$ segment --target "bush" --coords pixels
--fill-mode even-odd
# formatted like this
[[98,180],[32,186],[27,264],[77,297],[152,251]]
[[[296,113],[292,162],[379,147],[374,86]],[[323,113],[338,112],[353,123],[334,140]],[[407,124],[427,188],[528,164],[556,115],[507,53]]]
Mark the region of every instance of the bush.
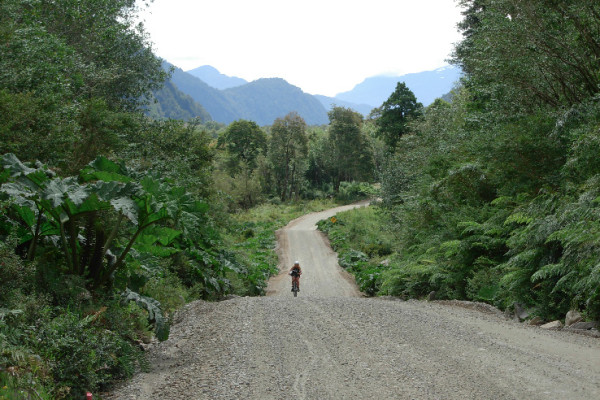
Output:
[[360,182],[341,182],[339,190],[335,198],[339,201],[348,202],[375,197],[378,193],[378,191],[375,187],[368,183]]
[[31,263],[27,263],[15,254],[14,250],[9,248],[6,244],[0,243],[0,282],[3,282],[0,286],[0,304],[7,304],[13,300],[16,292],[30,293],[33,289],[35,274],[35,266]]
[[184,305],[189,301],[194,299],[189,289],[185,287],[178,277],[170,271],[165,271],[164,276],[158,277],[152,277],[141,290],[141,294],[157,300],[159,301],[164,312],[168,315]]
[[66,311],[39,329],[38,336],[37,351],[43,358],[48,360],[50,365],[50,372],[60,386],[56,389],[62,393],[68,393],[69,398],[83,398],[86,391],[97,391],[106,387],[107,383],[118,379],[132,376],[136,367],[142,359],[143,355],[140,349],[114,332],[105,329],[98,321],[98,315],[90,315],[82,317],[70,311]]

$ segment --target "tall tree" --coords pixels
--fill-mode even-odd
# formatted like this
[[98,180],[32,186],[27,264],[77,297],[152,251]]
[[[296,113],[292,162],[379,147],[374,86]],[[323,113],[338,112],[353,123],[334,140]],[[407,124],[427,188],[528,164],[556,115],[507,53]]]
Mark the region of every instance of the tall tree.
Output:
[[240,163],[244,163],[251,171],[255,169],[257,165],[257,157],[262,154],[266,154],[267,150],[267,138],[264,132],[255,122],[246,120],[237,120],[230,124],[224,133],[219,137],[218,142],[219,146],[223,147],[227,150],[229,157],[227,164],[231,174],[239,173],[240,167]]
[[413,92],[408,88],[404,82],[398,82],[395,90],[380,108],[376,109],[372,114],[376,119],[379,134],[384,140],[392,152],[395,149],[400,137],[409,132],[409,122],[413,120],[422,114],[422,104],[418,102]]
[[363,119],[362,115],[348,108],[338,107],[334,107],[328,114],[330,121],[328,142],[331,155],[331,167],[334,190],[337,192],[342,181],[362,180],[368,180],[372,177],[373,169],[373,155],[368,143],[366,136],[361,132],[361,127],[363,123]]
[[283,118],[276,119],[271,129],[271,137],[269,149],[269,158],[272,165],[275,179],[276,189],[282,201],[289,199],[299,192],[302,177],[307,164],[306,159],[308,152],[308,141],[306,133],[306,123],[297,113],[291,112]]

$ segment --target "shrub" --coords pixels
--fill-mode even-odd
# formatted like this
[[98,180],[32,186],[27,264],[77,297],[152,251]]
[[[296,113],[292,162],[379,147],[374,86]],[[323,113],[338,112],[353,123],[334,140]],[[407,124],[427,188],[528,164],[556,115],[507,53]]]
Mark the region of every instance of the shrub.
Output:
[[83,397],[86,391],[96,391],[106,387],[107,383],[120,378],[130,377],[143,356],[141,350],[136,346],[126,341],[116,333],[105,329],[98,323],[95,314],[82,317],[70,311],[66,311],[39,329],[38,336],[37,352],[49,361],[51,374],[59,385],[58,391],[67,393],[71,398]]
[[339,190],[335,198],[339,201],[347,202],[359,200],[374,197],[377,195],[378,191],[373,186],[368,183],[360,182],[341,182]]

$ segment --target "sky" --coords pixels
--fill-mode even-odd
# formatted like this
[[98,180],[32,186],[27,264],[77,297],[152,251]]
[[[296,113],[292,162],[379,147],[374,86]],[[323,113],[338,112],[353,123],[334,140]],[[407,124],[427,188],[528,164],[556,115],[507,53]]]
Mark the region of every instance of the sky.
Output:
[[282,78],[308,93],[332,96],[349,90],[368,77],[378,75],[397,75],[432,70],[446,65],[454,44],[461,40],[456,25],[462,18],[456,0],[192,0],[155,0],[139,14],[157,55],[185,71],[204,65],[211,65],[225,75],[242,77],[248,81],[274,77]]

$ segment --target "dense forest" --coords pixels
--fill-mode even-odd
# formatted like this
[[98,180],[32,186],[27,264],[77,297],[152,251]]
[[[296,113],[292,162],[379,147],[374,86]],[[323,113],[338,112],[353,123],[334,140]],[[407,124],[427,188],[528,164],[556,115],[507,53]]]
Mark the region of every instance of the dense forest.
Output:
[[151,339],[166,340],[172,314],[185,303],[197,299],[218,300],[230,295],[262,295],[268,278],[277,271],[273,232],[300,213],[366,197],[381,196],[381,204],[320,223],[340,252],[340,263],[354,273],[364,293],[419,298],[435,293],[436,298],[484,301],[506,309],[517,303],[544,319],[562,318],[569,309],[579,309],[587,319],[600,319],[600,93],[600,5],[587,1],[461,0],[465,16],[458,29],[464,34],[451,59],[465,74],[451,94],[424,108],[403,82],[367,119],[348,108],[334,107],[328,112],[328,125],[310,126],[295,112],[279,116],[271,126],[259,126],[255,121],[237,120],[227,125],[208,121],[202,109],[190,108],[177,119],[155,120],[144,113],[153,108],[153,94],[164,89],[170,75],[152,52],[148,34],[135,21],[136,1],[2,0],[0,8],[0,399],[27,398],[55,399],[82,398],[86,391],[97,392],[147,366],[142,349]]
[[328,232],[341,257],[342,264],[355,273],[362,290],[372,294],[484,301],[509,310],[516,304],[544,320],[562,319],[571,308],[581,311],[587,319],[600,320],[600,102],[600,3],[584,1],[564,1],[464,0],[464,17],[459,27],[464,37],[452,54],[452,61],[463,69],[465,76],[449,97],[450,102],[439,99],[405,124],[395,125],[384,113],[375,121],[385,138],[389,149],[379,169],[383,204],[380,209],[355,212],[339,217],[337,223],[323,222],[320,227]]

